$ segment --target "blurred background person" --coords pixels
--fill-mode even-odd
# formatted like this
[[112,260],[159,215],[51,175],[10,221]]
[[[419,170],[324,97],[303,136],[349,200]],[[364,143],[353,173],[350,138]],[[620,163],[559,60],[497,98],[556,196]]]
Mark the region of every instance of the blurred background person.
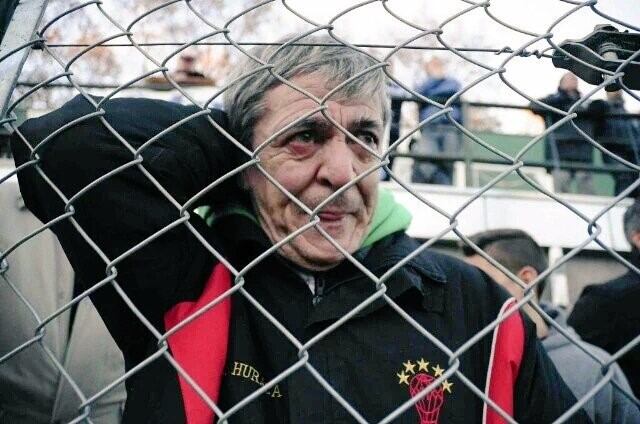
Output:
[[[215,81],[200,71],[198,55],[184,52],[178,57],[175,69],[169,73],[171,78],[184,89],[187,87],[205,87],[214,86]],[[165,91],[175,88],[163,74],[155,74],[145,79],[145,84],[148,88]],[[180,103],[188,103],[188,100],[181,93],[177,92],[170,100]]]
[[[70,422],[81,414],[78,408],[82,402],[67,380],[40,345],[45,344],[86,397],[93,396],[125,373],[123,357],[90,300],[86,298],[44,326],[42,339],[0,363],[0,424],[54,424]],[[29,306],[19,297],[14,288],[26,299],[42,321],[70,302],[79,293],[74,293],[74,274],[61,247],[53,233],[47,230],[29,240],[10,253],[0,268],[0,358],[34,338],[38,322]],[[0,185],[0,202],[2,212],[0,222],[0,255],[24,237],[43,225],[25,208],[15,178]],[[126,396],[124,384],[120,384],[92,403],[89,416],[94,424],[120,424]],[[0,158],[0,175],[6,175],[8,171]]]
[[[462,151],[462,134],[444,114],[438,117],[421,127],[421,138],[412,145],[411,152],[422,155],[431,155],[460,156]],[[455,78],[448,76],[443,61],[437,57],[433,57],[424,64],[424,69],[428,77],[416,88],[416,92],[436,102],[443,104],[461,88],[460,84]],[[451,185],[453,177],[453,161],[422,161],[414,160],[411,182],[420,183]],[[421,122],[442,110],[438,107],[424,102],[419,108],[419,121]],[[451,118],[458,122],[462,122],[461,102],[457,101],[452,105]]]
[[[627,114],[621,89],[617,91],[606,92],[606,100],[594,100],[590,105],[589,109],[595,118],[594,138],[606,149],[625,160],[634,164],[640,164],[640,159],[638,149],[638,139],[640,135],[640,129],[635,118],[620,116],[609,116],[613,114]],[[611,173],[615,183],[615,195],[620,194],[640,176],[637,171]],[[619,161],[603,153],[602,157],[604,164],[624,166]],[[637,197],[638,192],[637,188],[628,195],[631,197]]]
[[[585,340],[604,349],[610,353],[614,354],[632,341],[640,336],[640,275],[633,270],[629,270],[626,274],[605,283],[587,286],[584,290],[576,303],[570,316],[568,322],[578,333]],[[631,247],[630,261],[636,268],[640,268],[640,203],[637,199],[633,205],[628,208],[624,215],[623,222],[625,235]],[[640,396],[640,343],[617,360],[628,378],[636,397]]]
[[[543,319],[529,304],[525,304],[523,309],[536,325],[538,337],[561,376],[579,400],[603,378],[599,364]],[[519,229],[497,229],[479,233],[469,237],[471,241],[526,284],[532,283],[548,266],[545,252],[530,235]],[[617,388],[609,382],[583,407],[595,423],[640,423],[640,412],[635,404]],[[469,246],[463,244],[463,252],[467,262],[477,267],[502,286],[518,300],[523,298],[524,289]],[[570,334],[579,340],[580,338],[571,327],[567,327],[565,311],[548,303],[541,303],[542,309]],[[582,346],[604,363],[611,359],[610,354],[595,346],[581,341]],[[614,373],[613,379],[621,388],[631,393],[629,385],[619,366],[613,362]],[[545,284],[544,280],[535,285],[533,302],[538,303]]]
[[198,84],[209,85],[213,84],[213,80],[208,78],[196,68],[196,56],[188,53],[184,53],[179,56],[178,63],[175,71],[173,72],[173,76],[178,83],[191,84]]
[[[573,126],[569,121],[554,130],[545,137],[544,152],[545,160],[552,163],[552,173],[555,190],[557,192],[567,193],[572,191],[571,186],[574,180],[576,184],[576,192],[584,194],[595,194],[591,172],[579,170],[560,169],[560,162],[572,162],[589,165],[593,163],[593,147]],[[581,94],[578,90],[578,79],[572,72],[567,72],[561,78],[556,92],[538,100],[541,102],[554,108],[564,111],[568,111],[572,105],[580,99]],[[533,102],[529,105],[533,112],[542,116],[547,128],[565,117],[557,113],[551,111]],[[593,120],[583,115],[573,119],[576,125],[590,136],[593,131]],[[581,107],[575,112],[582,113],[586,111],[585,107]]]

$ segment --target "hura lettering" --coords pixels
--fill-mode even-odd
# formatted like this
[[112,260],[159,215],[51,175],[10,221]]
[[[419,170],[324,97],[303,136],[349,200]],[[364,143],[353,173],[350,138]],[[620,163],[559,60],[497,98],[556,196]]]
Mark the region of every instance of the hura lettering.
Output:
[[[263,387],[265,383],[264,377],[260,373],[260,372],[250,365],[239,361],[234,361],[232,370],[231,375],[234,376],[249,380]],[[281,398],[282,394],[278,385],[276,384],[273,388],[265,393],[272,398]]]

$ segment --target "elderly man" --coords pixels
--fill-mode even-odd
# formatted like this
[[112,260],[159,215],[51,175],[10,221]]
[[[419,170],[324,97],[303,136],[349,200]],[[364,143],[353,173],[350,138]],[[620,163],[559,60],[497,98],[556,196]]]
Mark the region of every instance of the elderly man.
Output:
[[[575,401],[535,339],[534,327],[518,313],[510,314],[495,331],[473,344],[454,361],[426,332],[454,351],[503,313],[510,303],[500,288],[458,260],[425,250],[385,277],[386,294],[355,310],[377,292],[375,283],[343,255],[347,253],[371,272],[380,277],[420,246],[404,233],[410,217],[387,193],[378,192],[376,152],[388,117],[384,75],[373,59],[345,47],[302,46],[254,48],[252,55],[270,64],[282,83],[253,59],[242,60],[229,80],[237,82],[225,93],[228,117],[215,109],[204,115],[197,108],[144,99],[113,99],[103,104],[104,115],[76,121],[37,149],[43,171],[67,198],[85,189],[73,202],[74,216],[84,234],[65,219],[53,227],[83,283],[106,283],[91,296],[124,354],[128,371],[125,423],[211,423],[215,418],[212,403],[240,423],[328,423],[381,420],[436,381],[429,394],[403,409],[394,422],[433,423],[503,422],[501,417],[467,386],[470,382],[519,422],[539,423],[554,420]],[[18,166],[30,159],[30,147],[67,123],[96,110],[87,100],[79,97],[45,117],[26,122],[11,140]],[[26,204],[45,222],[65,213],[61,199],[31,166],[18,173]],[[238,180],[226,174],[240,165],[240,150],[223,134],[228,131],[258,157],[260,167],[249,165]],[[233,297],[201,310],[233,285],[231,269],[241,271]],[[199,310],[198,316],[160,341],[159,337]],[[206,219],[179,211],[207,205]],[[582,422],[587,418],[580,409],[569,421]],[[89,237],[105,257],[98,256],[83,236]],[[351,311],[350,319],[328,328]],[[173,360],[159,355],[167,348]],[[306,209],[318,209],[315,219]],[[132,311],[130,301],[145,320]],[[325,45],[327,39],[310,39]],[[461,374],[444,374],[456,368]],[[210,185],[226,175],[221,184]]]
[[[548,303],[541,303],[542,309],[581,344],[582,349],[567,338],[554,327],[548,324],[534,308],[527,305],[524,310],[536,325],[538,337],[563,378],[576,397],[582,399],[603,377],[600,363],[608,363],[612,358],[607,352],[593,345],[583,342],[573,329],[566,324],[567,317],[564,311]],[[525,284],[532,284],[547,267],[547,260],[544,251],[530,235],[519,229],[496,229],[482,232],[469,237],[473,242],[493,259],[502,265]],[[594,423],[636,423],[640,421],[640,412],[637,407],[620,389],[624,390],[631,396],[631,388],[619,365],[613,362],[613,381],[618,385],[607,384],[584,406]],[[495,281],[506,289],[517,299],[523,299],[524,289],[499,269],[466,244],[463,249],[467,262],[481,269]],[[536,304],[544,289],[544,280],[536,285],[533,299]],[[591,355],[586,354],[583,349],[587,350]]]

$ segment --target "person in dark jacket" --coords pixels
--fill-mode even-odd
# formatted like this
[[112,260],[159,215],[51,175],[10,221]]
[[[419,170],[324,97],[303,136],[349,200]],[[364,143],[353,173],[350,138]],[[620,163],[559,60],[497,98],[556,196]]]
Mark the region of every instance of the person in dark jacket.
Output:
[[[566,322],[566,314],[564,310],[546,302],[539,303],[546,281],[538,278],[547,268],[547,259],[544,251],[531,236],[522,230],[505,228],[489,230],[474,234],[468,238],[490,257],[503,266],[525,285],[536,284],[531,303],[537,304],[561,327],[575,339],[571,341],[555,327],[543,319],[540,313],[532,306],[527,304],[524,310],[536,325],[537,334],[543,346],[564,380],[578,400],[587,395],[605,376],[602,372],[602,364],[608,364],[612,358],[607,352],[593,345],[584,342]],[[628,381],[616,362],[609,367],[613,368],[611,377],[615,385],[607,382],[583,407],[595,424],[634,424],[640,422],[640,411],[634,400]],[[470,246],[464,244],[463,251],[466,261],[482,270],[517,299],[522,299],[524,295],[524,288]]]
[[584,340],[602,348],[614,355],[628,345],[632,348],[622,355],[617,361],[627,376],[636,397],[640,397],[640,307],[640,276],[638,272],[640,265],[640,201],[636,200],[626,211],[623,219],[625,235],[631,246],[631,253],[630,262],[637,269],[631,269],[624,275],[602,284],[591,285],[584,288],[569,317],[568,322]]
[[[590,112],[594,114],[595,123],[594,134],[596,140],[608,151],[633,164],[640,164],[639,142],[640,132],[637,120],[631,117],[617,116],[612,115],[628,113],[624,105],[624,100],[621,90],[606,93],[607,100],[594,100],[589,107]],[[614,191],[615,196],[619,194],[639,178],[638,172],[630,171],[628,172],[617,172],[612,174],[615,182]],[[603,163],[610,165],[624,165],[616,159],[603,153]],[[628,195],[635,198],[639,192],[635,190]]]
[[[431,120],[421,127],[421,138],[412,144],[412,152],[423,155],[446,155],[453,156],[460,155],[462,151],[462,134],[449,119],[445,114]],[[434,57],[425,63],[424,68],[428,78],[416,88],[416,92],[436,102],[443,104],[462,87],[456,79],[446,75],[444,64],[441,59]],[[415,160],[412,171],[412,182],[421,183],[451,185],[453,177],[453,161],[419,161]],[[419,119],[421,123],[442,110],[441,108],[428,103],[420,104],[419,113]],[[459,102],[454,102],[450,116],[456,122],[462,122],[461,106]]]
[[[95,289],[90,295],[125,357],[127,396],[124,423],[208,423],[223,418],[238,423],[332,423],[389,419],[403,423],[433,423],[504,422],[497,411],[469,388],[484,392],[503,413],[522,423],[550,422],[567,412],[569,422],[590,422],[582,409],[568,410],[576,401],[536,340],[534,325],[510,308],[514,303],[499,286],[459,260],[427,250],[416,252],[420,245],[404,233],[410,221],[408,213],[378,186],[376,149],[389,116],[384,75],[371,58],[343,46],[327,46],[328,38],[310,38],[305,46],[260,46],[251,55],[273,65],[266,69],[248,56],[234,69],[223,112],[145,99],[112,99],[96,108],[98,99],[78,97],[47,116],[25,122],[11,139],[18,166],[35,157],[54,189],[32,164],[17,173],[26,204],[44,223],[73,212],[52,226],[82,282]],[[485,336],[455,352],[498,317],[503,320]],[[206,205],[200,216],[192,210]]]
[[[561,168],[561,162],[573,162],[577,164],[591,164],[593,160],[593,147],[573,126],[570,122],[566,122],[549,133],[545,138],[544,150],[545,160],[553,164],[552,174],[554,183],[555,191],[566,193],[572,191],[571,185],[575,179],[576,191],[583,194],[591,194],[595,193],[591,171],[573,170]],[[561,77],[557,92],[538,100],[543,104],[566,112],[580,99],[581,94],[578,90],[578,81],[576,76],[569,71]],[[531,102],[530,107],[533,112],[542,116],[547,129],[565,116],[535,102]],[[593,120],[588,114],[586,107],[580,107],[575,111],[580,115],[572,120],[580,129],[591,136],[593,132]]]

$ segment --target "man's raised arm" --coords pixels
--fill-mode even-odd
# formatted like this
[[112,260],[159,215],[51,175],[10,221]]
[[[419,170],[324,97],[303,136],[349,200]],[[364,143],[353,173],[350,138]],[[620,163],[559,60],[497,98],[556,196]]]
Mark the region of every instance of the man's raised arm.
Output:
[[[139,249],[124,255],[115,265],[118,273],[117,282],[124,287],[138,308],[154,322],[175,301],[179,291],[196,289],[206,278],[214,259],[183,223],[177,223],[181,218],[179,207],[169,199],[167,193],[181,206],[202,189],[233,168],[234,146],[208,122],[208,116],[224,127],[226,118],[220,110],[188,119],[201,110],[163,101],[144,99],[111,99],[103,105],[104,115],[81,119],[97,110],[85,98],[77,96],[62,107],[44,116],[26,121],[12,137],[11,143],[17,167],[29,161],[34,147],[40,159],[39,165],[55,186],[69,199],[99,179],[111,174],[72,201],[73,217],[111,262],[146,240],[150,242]],[[52,226],[85,289],[105,278],[107,265],[67,218]],[[20,188],[27,206],[44,224],[65,213],[64,202],[32,165],[18,172]],[[213,204],[229,196],[228,188],[219,187],[212,190],[195,204]],[[119,138],[126,140],[134,151],[143,146],[140,163],[160,184],[166,192],[156,187],[134,161],[137,157]],[[192,213],[191,223],[201,232],[207,231],[200,219]],[[169,127],[184,120],[182,124],[146,145],[148,141]],[[79,121],[46,140],[53,133],[74,120]],[[158,237],[153,236],[173,223],[177,224]],[[108,129],[101,117],[113,128]]]

